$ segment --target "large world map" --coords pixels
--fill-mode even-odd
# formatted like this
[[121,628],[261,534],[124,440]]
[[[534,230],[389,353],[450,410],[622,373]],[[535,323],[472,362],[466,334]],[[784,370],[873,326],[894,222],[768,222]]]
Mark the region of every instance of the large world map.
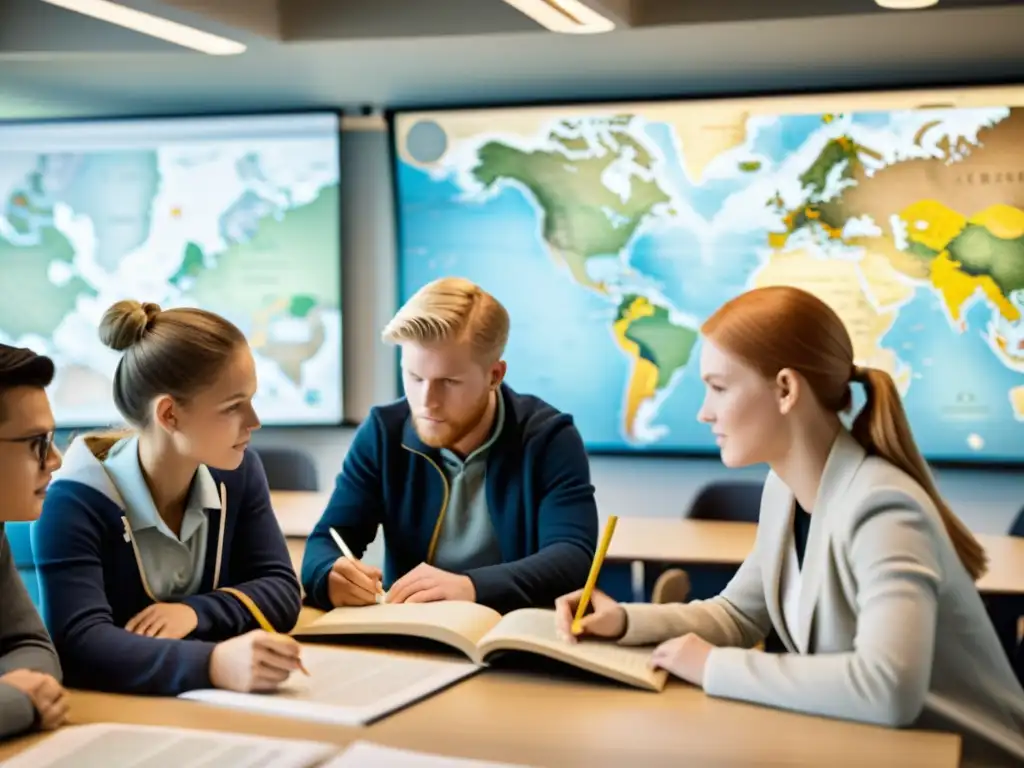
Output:
[[808,289],[830,304],[843,317],[854,343],[857,363],[887,369],[900,387],[917,440],[930,459],[1016,460],[1024,454],[1024,106],[979,91],[963,105],[936,106],[937,94],[887,94],[858,101],[845,112],[834,98],[825,109],[807,100],[632,104],[400,114],[395,121],[402,299],[436,277],[458,273],[492,291],[510,309],[509,383],[572,413],[589,447],[596,450],[713,451],[712,436],[695,418],[703,395],[698,369],[699,323],[727,299],[757,285],[788,284]]

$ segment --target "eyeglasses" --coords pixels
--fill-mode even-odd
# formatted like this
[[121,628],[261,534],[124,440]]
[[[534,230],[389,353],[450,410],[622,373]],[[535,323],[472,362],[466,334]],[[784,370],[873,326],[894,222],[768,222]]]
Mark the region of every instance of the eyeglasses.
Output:
[[53,430],[45,433],[18,438],[0,438],[0,442],[20,444],[27,444],[33,452],[38,460],[40,469],[45,469],[46,463],[54,443],[55,433]]

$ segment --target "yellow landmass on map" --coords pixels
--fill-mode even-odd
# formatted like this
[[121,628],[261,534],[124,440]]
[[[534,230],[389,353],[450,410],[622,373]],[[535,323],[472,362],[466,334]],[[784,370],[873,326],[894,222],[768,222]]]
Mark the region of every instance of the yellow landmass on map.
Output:
[[966,217],[942,204],[933,200],[922,200],[911,204],[898,213],[898,217],[903,221],[907,229],[907,240],[917,242],[934,251],[944,251],[948,245],[963,229],[967,222]]
[[1009,399],[1015,418],[1019,421],[1024,421],[1024,385],[1013,388],[1009,390]]
[[896,271],[880,254],[866,255],[863,263],[815,257],[803,250],[797,249],[773,254],[754,278],[754,286],[791,285],[809,291],[825,302],[841,317],[853,342],[855,362],[860,365],[883,369],[892,375],[900,391],[904,393],[910,382],[910,369],[892,350],[881,346],[881,340],[895,322],[900,302],[910,297],[912,287],[904,285]]
[[925,281],[930,279],[931,272],[928,259],[919,256],[911,252],[898,249],[892,238],[884,236],[855,236],[845,240],[849,245],[862,248],[866,251],[882,257],[887,261],[890,266],[898,272],[914,280]]
[[947,250],[954,239],[970,224],[981,226],[996,237],[1003,239],[1018,238],[1024,231],[1024,211],[1004,204],[993,204],[969,218],[934,200],[920,200],[908,206],[898,214],[907,227],[907,239],[939,253],[930,264],[930,280],[941,296],[954,323],[962,323],[962,309],[966,302],[980,290],[1003,317],[1012,322],[1020,319],[1020,312],[1009,300],[991,276],[970,274],[962,270],[961,263],[952,258]]
[[948,252],[944,251],[932,260],[931,281],[942,298],[953,321],[962,324],[962,309],[968,299],[980,289],[986,297],[1007,320],[1014,321],[1020,318],[1020,312],[1002,293],[991,277],[970,275],[962,271],[959,263],[950,258]]
[[641,404],[656,395],[659,372],[657,367],[653,362],[642,357],[639,345],[628,338],[626,334],[632,322],[640,318],[654,315],[654,307],[644,297],[638,297],[621,315],[612,325],[613,334],[620,348],[628,354],[632,361],[632,369],[629,376],[625,400],[624,427],[626,434],[632,434],[638,410]]
[[705,172],[710,163],[727,151],[743,145],[747,139],[747,125],[749,117],[748,112],[733,110],[714,111],[695,120],[675,120],[672,124],[681,144],[682,161],[689,176],[696,185],[703,182]]

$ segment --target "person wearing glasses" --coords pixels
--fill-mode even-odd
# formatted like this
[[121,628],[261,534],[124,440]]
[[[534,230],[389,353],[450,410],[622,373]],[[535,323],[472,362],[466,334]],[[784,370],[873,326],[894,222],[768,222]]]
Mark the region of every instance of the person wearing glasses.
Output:
[[251,403],[257,388],[255,360],[243,334],[235,325],[213,313],[185,307],[163,311],[156,305],[123,300],[111,306],[101,320],[100,337],[107,346],[123,353],[113,376],[113,401],[132,429],[84,435],[73,442],[55,479],[34,532],[44,619],[57,648],[68,686],[122,693],[169,695],[212,687],[242,692],[274,690],[301,666],[299,644],[286,634],[298,622],[300,587],[273,510],[263,463],[247,445],[260,423]]
[[27,731],[34,726],[47,730],[60,726],[65,720],[68,708],[58,656],[15,565],[9,542],[4,531],[4,523],[32,521],[38,519],[52,474],[61,466],[61,455],[53,446],[54,420],[45,389],[54,377],[54,363],[30,350],[0,344],[0,739]]

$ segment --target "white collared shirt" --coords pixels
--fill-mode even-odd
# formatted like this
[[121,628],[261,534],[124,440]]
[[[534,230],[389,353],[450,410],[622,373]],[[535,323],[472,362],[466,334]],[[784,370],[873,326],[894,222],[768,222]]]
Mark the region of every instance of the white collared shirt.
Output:
[[144,478],[138,456],[138,440],[135,436],[123,439],[113,446],[102,464],[125,504],[125,512],[138,548],[146,579],[155,598],[162,601],[172,601],[196,594],[201,586],[206,555],[209,520],[207,509],[220,509],[220,501],[215,482],[207,467],[200,465],[192,483],[182,523],[180,536],[175,535],[160,516]]

